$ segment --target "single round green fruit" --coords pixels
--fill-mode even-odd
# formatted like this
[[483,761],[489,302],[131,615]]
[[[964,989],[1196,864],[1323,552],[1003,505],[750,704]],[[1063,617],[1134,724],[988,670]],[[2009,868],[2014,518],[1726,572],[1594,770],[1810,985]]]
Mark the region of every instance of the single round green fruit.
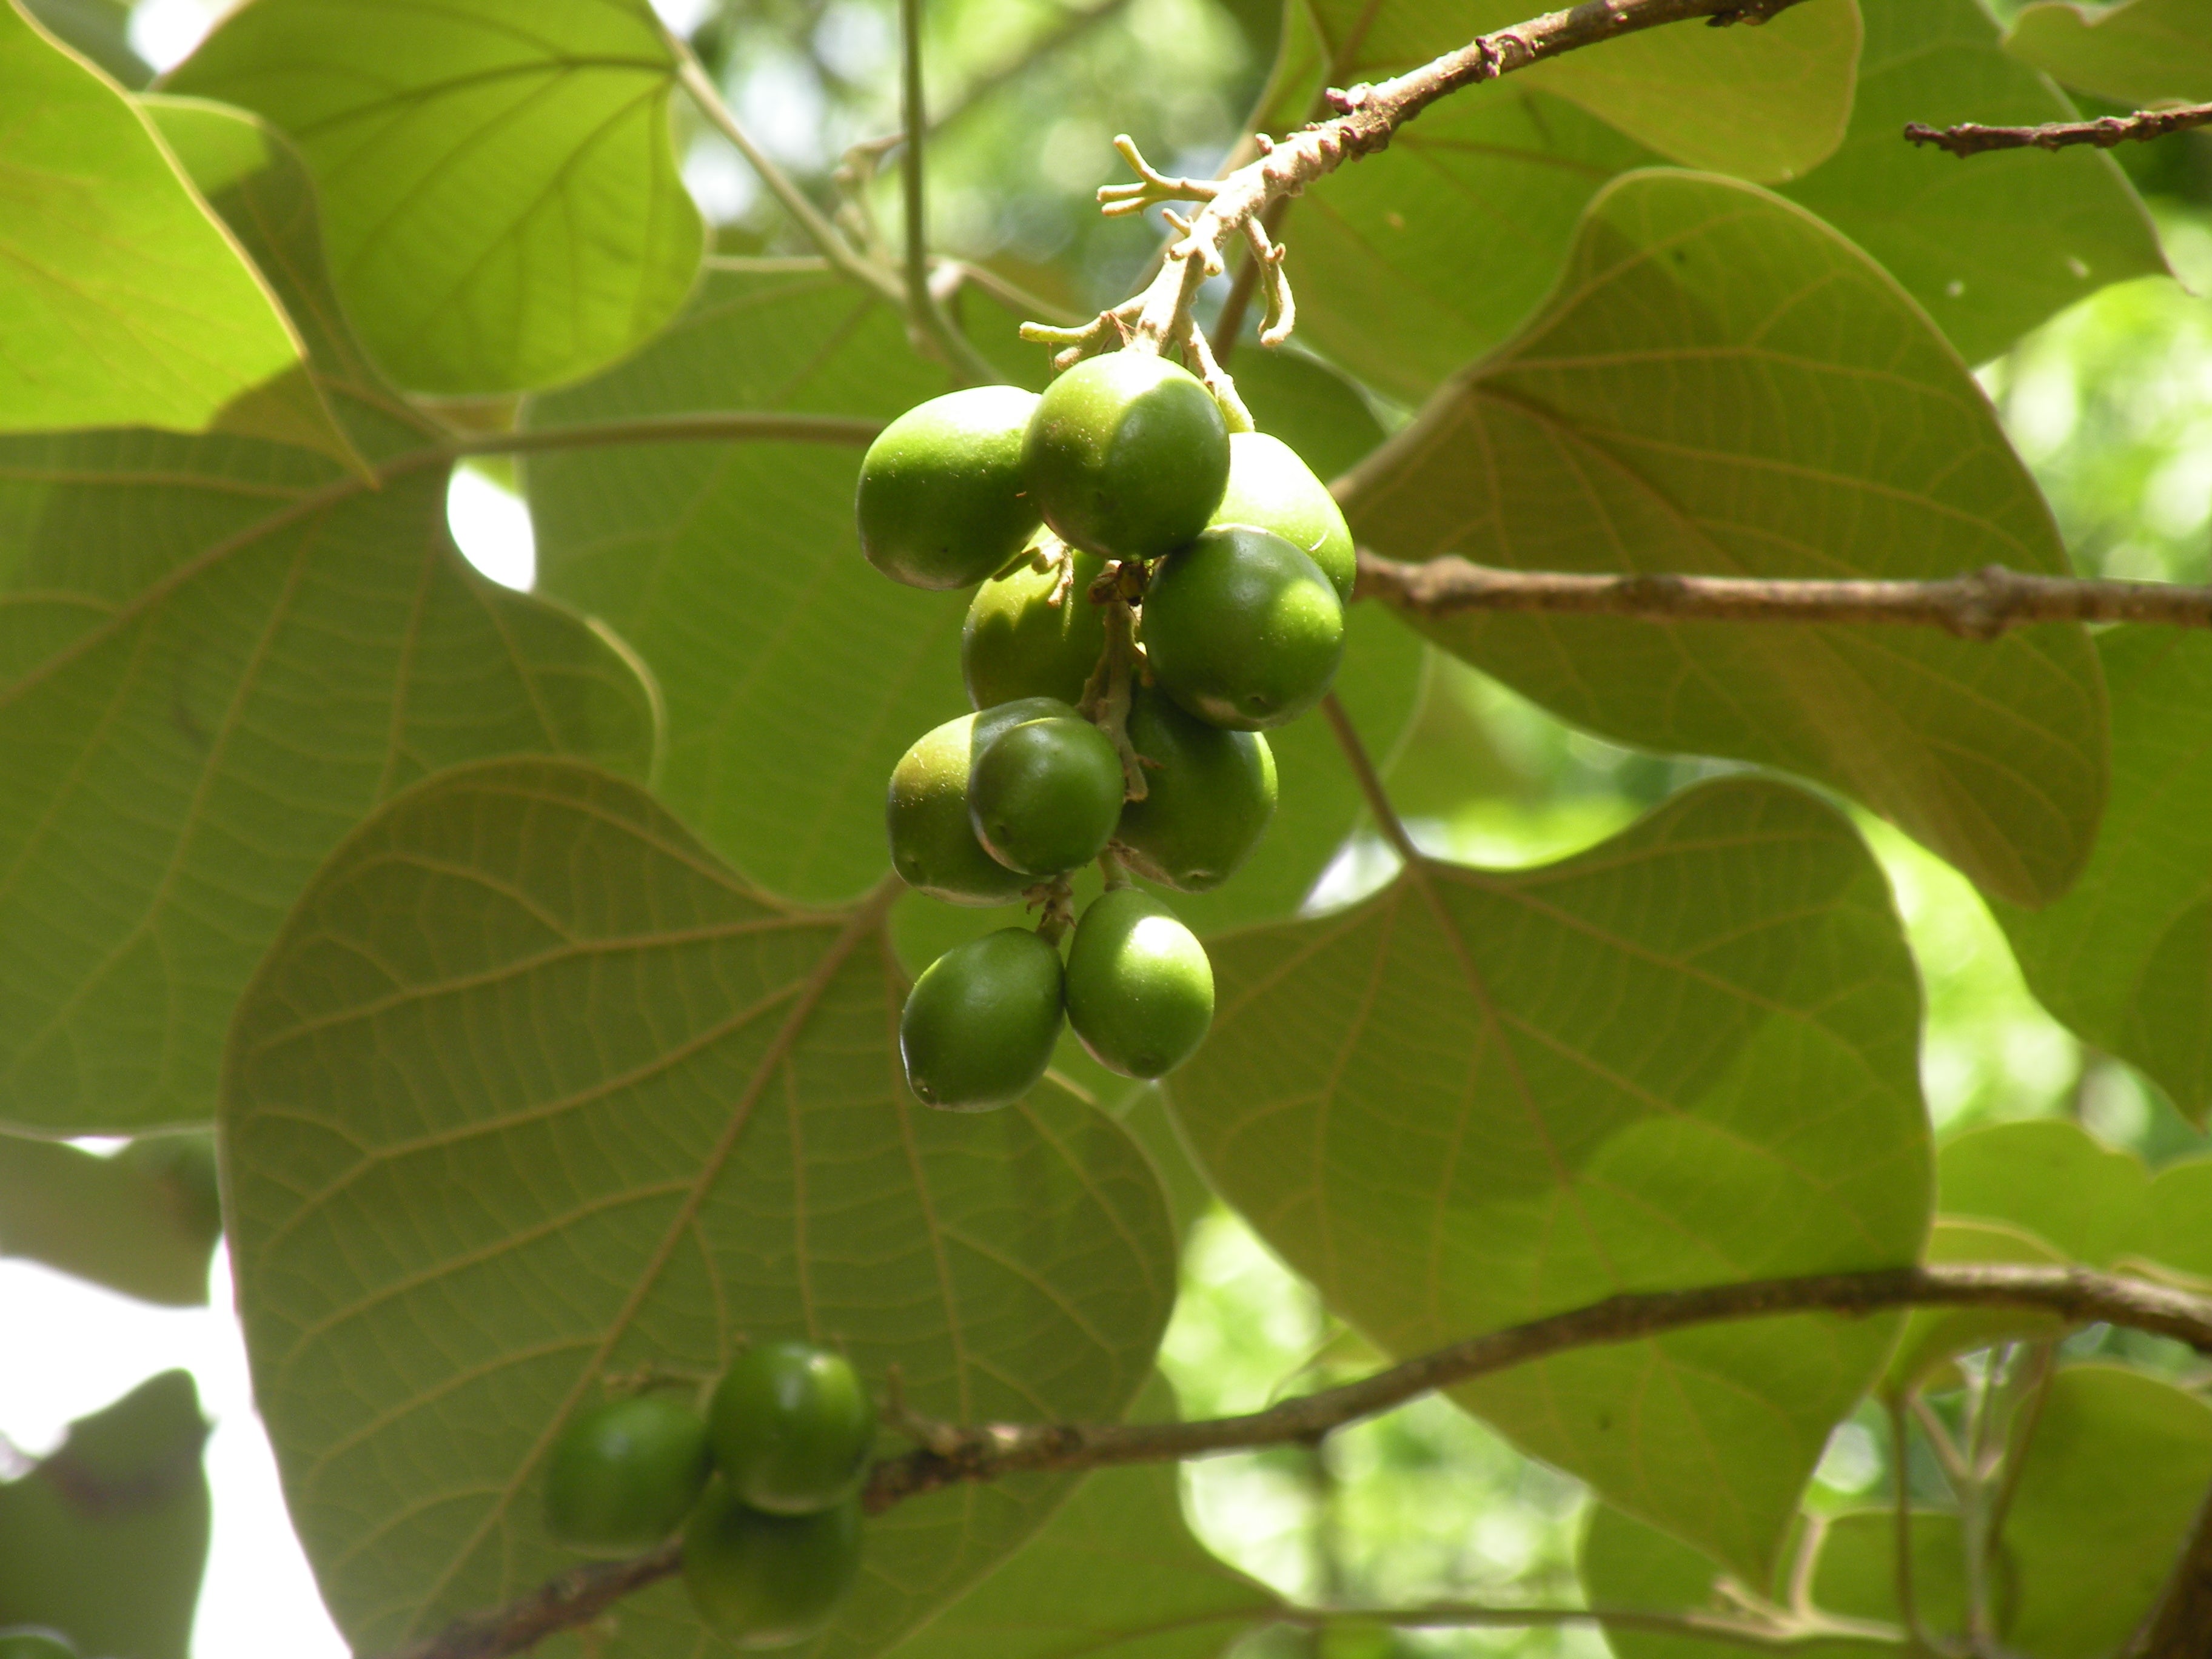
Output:
[[745,1505],[726,1482],[718,1480],[710,1487],[684,1529],[683,1575],[695,1607],[707,1626],[742,1649],[771,1649],[794,1645],[819,1633],[831,1621],[856,1577],[861,1547],[862,1517],[857,1496],[809,1515],[781,1516]]
[[1158,1079],[1184,1063],[1201,1045],[1213,1016],[1214,985],[1208,957],[1196,936],[1161,902],[1132,887],[1106,891],[1086,908],[1073,931],[1066,968],[1066,998],[1069,1023],[1090,1054],[1108,1069],[1134,1079]]
[[1035,394],[1011,386],[983,386],[950,393],[925,402],[896,418],[872,441],[863,459],[856,497],[856,515],[863,554],[882,573],[915,587],[939,590],[970,586],[1001,568],[1018,553],[1041,520],[1028,487],[1021,458],[1027,425],[1038,400]]
[[0,1659],[77,1659],[77,1650],[61,1632],[43,1626],[16,1626],[0,1629]]
[[901,1018],[900,1043],[909,1085],[924,1103],[945,1109],[980,1111],[1010,1104],[1036,1085],[1048,1063],[1063,1018],[1063,969],[1057,949],[1034,932],[1011,927],[948,951],[924,970],[909,994]]
[[1077,718],[1071,704],[1041,697],[1016,700],[946,722],[920,738],[899,762],[890,781],[886,817],[892,865],[907,884],[940,900],[960,905],[983,906],[1014,902],[1034,881],[995,860],[977,839],[970,822],[969,789],[975,763],[1000,733],[1025,720],[1054,716]]
[[756,1510],[779,1514],[809,1514],[842,1502],[860,1489],[875,1436],[876,1408],[851,1364],[841,1355],[798,1340],[757,1344],[741,1352],[718,1383],[709,1401],[708,1426],[714,1462],[740,1500]]
[[1278,794],[1277,769],[1266,738],[1255,732],[1225,730],[1189,714],[1158,691],[1137,689],[1127,727],[1133,747],[1146,762],[1146,798],[1126,804],[1114,839],[1126,861],[1145,878],[1184,891],[1204,892],[1218,887],[1244,863],[1261,839],[1275,810]]
[[1234,433],[1230,437],[1231,461],[1226,489],[1211,520],[1211,526],[1249,525],[1278,534],[1312,558],[1331,581],[1341,603],[1350,604],[1356,577],[1356,545],[1341,511],[1329,490],[1291,447],[1273,436],[1256,433]]
[[1034,496],[1051,527],[1070,544],[1103,556],[1149,560],[1189,539],[1205,526],[1221,497],[1229,471],[1228,432],[1218,403],[1190,374],[1151,353],[1123,350],[1085,360],[1056,379],[1042,396],[1030,420],[1024,447],[1024,463]]
[[1086,863],[1104,850],[1120,817],[1125,790],[1124,775],[1116,746],[1098,727],[1078,716],[1055,716],[1022,722],[994,738],[975,765],[969,793],[972,826],[988,852],[1002,865],[1035,878],[1052,876]]
[[710,1473],[707,1425],[690,1407],[665,1395],[645,1395],[596,1406],[573,1420],[558,1437],[549,1462],[546,1490],[548,1528],[554,1538],[568,1546],[593,1553],[627,1553],[649,1547],[673,1533],[698,1498]]
[[1073,705],[1080,700],[1105,645],[1104,608],[1088,599],[1089,584],[1103,571],[1103,562],[1092,555],[1068,549],[1073,571],[1072,585],[1061,593],[1060,567],[1041,573],[1026,559],[981,586],[970,604],[963,631],[960,663],[970,701],[978,709],[1024,696],[1050,696]]
[[1167,559],[1152,579],[1143,602],[1142,633],[1152,672],[1159,686],[1188,711],[1221,727],[1255,731],[1281,725],[1307,710],[1328,691],[1344,650],[1344,608],[1328,577],[1312,560],[1279,536],[1248,526],[1210,529]]

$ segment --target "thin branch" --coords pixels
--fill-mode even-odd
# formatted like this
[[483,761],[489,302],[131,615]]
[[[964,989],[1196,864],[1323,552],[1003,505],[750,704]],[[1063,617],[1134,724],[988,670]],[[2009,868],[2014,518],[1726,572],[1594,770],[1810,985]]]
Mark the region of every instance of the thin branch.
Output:
[[1321,705],[1379,830],[1409,866],[1419,866],[1423,857],[1390,801],[1377,769],[1336,693],[1333,690],[1325,696]]
[[1899,1617],[1912,1644],[1923,1647],[1929,1645],[1919,1614],[1916,1584],[1910,1473],[1910,1423],[1904,1398],[1893,1394],[1884,1401],[1889,1430],[1892,1467],[1892,1516],[1893,1591]]
[[1398,610],[1435,617],[1477,610],[1621,616],[1647,619],[1815,623],[1897,623],[1941,628],[1965,639],[1992,640],[2014,626],[2044,623],[2131,622],[2197,628],[2212,627],[2212,586],[2042,575],[1990,566],[1958,576],[1929,580],[1805,580],[1692,575],[1667,573],[1612,574],[1515,571],[1477,565],[1452,555],[1415,564],[1382,559],[1364,550],[1358,554],[1358,597],[1377,596]]
[[965,385],[993,385],[1004,379],[947,317],[931,286],[925,195],[926,107],[922,74],[921,0],[899,0],[902,54],[902,110],[906,139],[899,154],[903,216],[903,301],[912,332]]
[[2179,1557],[2158,1601],[2128,1650],[2132,1659],[2203,1659],[2207,1649],[2206,1633],[2212,1631],[2212,1496],[2209,1496],[2179,1553]]
[[550,1636],[593,1621],[620,1600],[681,1571],[680,1541],[672,1540],[645,1554],[621,1561],[592,1564],[566,1571],[514,1601],[490,1612],[456,1620],[438,1633],[392,1653],[389,1659],[496,1659],[526,1651]]
[[[1203,187],[1184,197],[1201,203],[1185,231],[1169,246],[1161,270],[1144,293],[1130,346],[1157,352],[1182,344],[1190,326],[1191,307],[1206,279],[1225,270],[1225,250],[1242,240],[1243,224],[1345,163],[1385,149],[1397,128],[1444,95],[1567,52],[1649,28],[1701,18],[1712,25],[1763,22],[1802,0],[1585,0],[1581,3],[1482,37],[1395,79],[1328,94],[1337,115],[1280,140],[1256,137],[1260,157],[1217,180],[1190,181]],[[1142,187],[1158,199],[1159,179],[1146,168]],[[1101,202],[1118,202],[1128,187],[1109,187]]]
[[2055,150],[2083,144],[2109,149],[2123,143],[2154,140],[2174,132],[2212,125],[2212,104],[2202,104],[2085,120],[2017,126],[1994,126],[1967,123],[1941,128],[1920,123],[1907,124],[1902,133],[1914,145],[1934,145],[1961,159],[1988,151],[2027,148]]

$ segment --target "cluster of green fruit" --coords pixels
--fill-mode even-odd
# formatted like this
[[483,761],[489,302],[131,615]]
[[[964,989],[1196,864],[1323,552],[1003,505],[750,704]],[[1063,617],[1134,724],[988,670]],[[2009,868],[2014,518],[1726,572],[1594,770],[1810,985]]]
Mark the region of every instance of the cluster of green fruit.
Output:
[[[910,1086],[929,1105],[973,1111],[1010,1104],[1042,1078],[1065,1017],[1093,1058],[1121,1075],[1156,1079],[1190,1057],[1210,1026],[1214,989],[1204,948],[1164,904],[1129,884],[1127,871],[1176,891],[1205,892],[1224,883],[1258,845],[1277,800],[1275,766],[1262,732],[1302,714],[1327,693],[1340,659],[1356,558],[1349,530],[1327,489],[1286,445],[1259,433],[1231,433],[1215,397],[1190,374],[1154,355],[1127,349],[1077,363],[1039,396],[1004,386],[954,392],[915,407],[880,434],[864,459],[856,502],[861,547],[872,565],[902,583],[939,591],[980,584],[963,629],[961,665],[975,713],[939,726],[908,749],[890,778],[888,823],[893,866],[909,885],[957,905],[1000,905],[1028,895],[1047,906],[1039,931],[1008,927],[945,952],[920,975],[904,1010],[900,1039]],[[1096,858],[1107,868],[1107,890],[1076,921],[1063,968],[1053,884]]]
[[741,1648],[789,1646],[818,1634],[833,1615],[855,1577],[860,1548],[860,1492],[876,1432],[876,1407],[843,1357],[801,1342],[775,1342],[749,1346],[714,1387],[704,1414],[665,1393],[640,1393],[596,1406],[573,1420],[558,1437],[549,1462],[546,1489],[548,1530],[562,1543],[590,1553],[623,1554],[654,1546],[682,1526],[684,1580],[704,1622]]

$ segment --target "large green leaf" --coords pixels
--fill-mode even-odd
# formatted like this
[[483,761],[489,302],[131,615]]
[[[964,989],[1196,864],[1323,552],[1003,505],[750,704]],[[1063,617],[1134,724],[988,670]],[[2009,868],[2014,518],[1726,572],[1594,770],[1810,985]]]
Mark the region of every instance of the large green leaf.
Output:
[[129,44],[128,28],[132,6],[130,0],[23,0],[25,9],[58,40],[89,59],[124,88],[142,88],[152,77],[152,71]]
[[207,1430],[190,1372],[173,1370],[155,1376],[110,1406],[71,1425],[64,1445],[20,1478],[0,1486],[0,1626],[40,1625],[65,1632],[81,1653],[127,1659],[185,1659],[209,1542],[211,1499],[201,1456]]
[[[888,866],[881,815],[886,780],[902,752],[927,728],[968,708],[957,660],[966,593],[927,593],[888,581],[861,558],[852,512],[860,451],[799,443],[690,444],[544,455],[526,469],[543,589],[611,623],[653,666],[667,702],[669,733],[661,794],[757,884],[806,901],[834,902],[866,890]],[[533,402],[528,421],[545,426],[729,407],[890,417],[949,387],[942,373],[915,358],[895,309],[825,271],[716,271],[682,320],[636,358],[590,384]]]
[[674,315],[694,282],[702,249],[702,223],[678,177],[668,117],[676,62],[647,0],[256,0],[235,12],[167,82],[174,89],[232,102],[263,114],[301,143],[321,191],[336,287],[370,350],[402,384],[426,392],[478,393],[544,386],[574,379],[629,352]]
[[[1850,112],[1862,27],[1854,0],[1810,0],[1754,28],[1680,26],[1647,30],[1524,70],[1517,78],[1577,101],[1639,143],[1684,164],[1759,180],[1784,179],[1807,171],[1837,147]],[[1519,0],[1454,0],[1444,5],[1415,0],[1310,0],[1323,75],[1331,86],[1377,81],[1465,45],[1474,35],[1523,21],[1530,13]]]
[[110,80],[58,46],[9,0],[0,11],[0,433],[133,425],[192,433],[214,428],[343,448],[312,384],[301,372],[301,347],[273,296],[180,172],[144,116]]
[[2015,19],[2004,44],[2014,55],[2068,85],[2122,102],[2142,105],[2212,100],[2212,0],[2124,0],[2124,3],[2094,9],[2062,0],[2045,0],[2025,9]]
[[2149,216],[2112,157],[2094,149],[1993,152],[1965,167],[1948,154],[1899,141],[1905,123],[2013,125],[2071,118],[2073,108],[2046,83],[2001,52],[1996,28],[1977,0],[1860,0],[1868,33],[1850,129],[1835,155],[1782,191],[1856,240],[1925,308],[1969,363],[1989,360],[2045,319],[2108,283],[2166,269]]
[[[1213,1183],[1342,1316],[1398,1355],[1627,1291],[1916,1260],[1927,1224],[1930,1152],[1914,1068],[1917,988],[1880,873],[1846,822],[1795,789],[1748,779],[1697,788],[1588,854],[1543,869],[1496,873],[1424,862],[1369,902],[1334,916],[1235,934],[1212,944],[1218,1011],[1207,1046],[1170,1085],[1170,1103]],[[1762,1577],[1831,1426],[1879,1370],[1897,1323],[1803,1318],[1706,1329],[1561,1358],[1472,1385],[1460,1397],[1529,1450],[1589,1479],[1604,1496]]]
[[[1273,1592],[1215,1559],[1192,1537],[1182,1510],[1175,1466],[1147,1465],[1092,1474],[1035,1537],[996,1571],[890,1652],[894,1659],[1212,1659],[1252,1626],[1265,1622],[1281,1602]],[[1157,1376],[1131,1414],[1140,1420],[1174,1416],[1173,1395]]]
[[151,1302],[175,1305],[205,1304],[211,1254],[222,1231],[212,1142],[204,1134],[143,1138],[106,1158],[58,1142],[0,1133],[0,1255],[26,1257]]
[[[917,1408],[951,1419],[1115,1416],[1144,1384],[1173,1293],[1173,1241],[1158,1185],[1139,1151],[1109,1119],[1055,1093],[988,1116],[930,1113],[905,1091],[895,1042],[904,981],[881,929],[881,901],[854,913],[794,912],[754,896],[635,787],[571,763],[508,760],[433,777],[369,820],[327,863],[273,949],[234,1027],[222,1121],[240,1298],[257,1385],[295,1520],[334,1615],[358,1650],[384,1650],[458,1612],[509,1597],[568,1563],[544,1535],[538,1476],[551,1434],[607,1371],[651,1362],[711,1371],[744,1336],[801,1335],[842,1345],[876,1389],[895,1363]],[[861,1586],[815,1653],[858,1655],[886,1646],[981,1575],[1046,1520],[1071,1481],[1037,1477],[939,1492],[870,1522]],[[665,1585],[623,1609],[617,1653],[690,1654],[700,1638],[678,1588]]]
[[2212,639],[2184,630],[2145,627],[2110,629],[2096,641],[2112,699],[2112,787],[2110,804],[2081,880],[2064,899],[2037,914],[2002,903],[1994,906],[2031,988],[2045,1007],[2084,1039],[2136,1065],[2164,1088],[2184,1115],[2202,1124],[2212,1103],[2212,730],[2204,715],[2212,704]]
[[[1823,576],[1935,577],[1994,562],[2043,573],[2067,568],[2050,512],[1959,358],[1879,267],[1808,214],[1754,187],[1705,177],[1647,172],[1615,180],[1590,204],[1559,294],[1510,345],[1452,381],[1350,480],[1346,510],[1364,545],[1401,559],[1456,553],[1484,563],[1522,568]],[[1423,625],[1441,643],[1576,722],[1629,742],[1780,765],[1850,792],[1950,859],[1985,889],[2033,904],[2063,892],[2086,860],[2102,802],[2106,770],[2103,684],[2086,633],[2075,627],[2040,627],[1985,644],[1905,627],[1782,627],[1472,613]]]
[[242,439],[113,432],[0,441],[0,1120],[78,1133],[204,1120],[212,1112],[222,1036],[237,994],[314,866],[374,803],[428,770],[485,754],[533,750],[581,753],[642,775],[650,765],[654,720],[647,690],[618,648],[574,616],[477,577],[450,544],[436,437],[342,346],[321,275],[309,193],[295,162],[245,118],[197,105],[161,111],[184,154],[214,167],[210,189],[319,344],[317,368],[362,452],[386,464],[380,489],[307,451]]

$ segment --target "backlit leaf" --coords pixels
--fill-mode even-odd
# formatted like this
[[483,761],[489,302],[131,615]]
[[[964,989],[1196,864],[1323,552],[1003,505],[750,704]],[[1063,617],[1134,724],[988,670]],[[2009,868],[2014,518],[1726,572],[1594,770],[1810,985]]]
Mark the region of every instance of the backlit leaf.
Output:
[[[1784,576],[1936,577],[1992,562],[2045,573],[2068,568],[2047,507],[1955,354],[1877,266],[1810,216],[1750,185],[1649,172],[1616,180],[1590,204],[1559,293],[1511,344],[1449,383],[1349,481],[1346,509],[1363,545],[1405,560],[1456,553],[1481,563],[1543,569],[1674,571]],[[1915,628],[1770,626],[1471,613],[1421,624],[1435,640],[1572,720],[1628,743],[1780,765],[1852,793],[1952,860],[1987,890],[2034,904],[2063,891],[2087,858],[2104,795],[2103,684],[2086,634],[2076,627],[2043,627],[1983,643]]]
[[222,1230],[212,1142],[204,1134],[149,1137],[134,1141],[112,1156],[101,1156],[59,1142],[0,1133],[0,1255],[26,1257],[144,1300],[174,1306],[205,1304],[210,1259]]
[[[1142,1387],[1174,1292],[1174,1237],[1145,1158],[1111,1120],[1048,1088],[1034,1102],[986,1115],[931,1113],[905,1091],[895,1039],[905,982],[882,930],[882,896],[856,912],[792,911],[752,894],[637,787],[572,763],[508,761],[444,773],[374,816],[326,864],[270,953],[233,1032],[222,1121],[240,1299],[257,1386],[297,1524],[332,1613],[358,1650],[382,1651],[458,1613],[509,1598],[572,1561],[544,1534],[541,1468],[551,1435],[606,1374],[648,1362],[712,1373],[742,1339],[799,1335],[842,1346],[876,1389],[896,1363],[916,1409],[953,1420],[1117,1416]],[[1041,1476],[942,1491],[870,1521],[860,1588],[813,1655],[879,1651],[975,1581],[1050,1516],[1071,1480]],[[624,1605],[611,1655],[690,1655],[701,1639],[680,1587],[666,1583]]]
[[401,384],[425,392],[482,393],[570,380],[630,351],[672,318],[694,283],[702,248],[702,221],[679,179],[668,118],[676,62],[647,0],[254,0],[232,15],[165,83],[174,90],[233,102],[262,114],[300,143],[321,192],[335,285],[370,351]]
[[2119,102],[2142,106],[2212,100],[2212,0],[2134,0],[2093,9],[2060,0],[2041,0],[2016,16],[2004,45],[2014,56],[2066,84]]
[[[1619,837],[1557,866],[1502,873],[1425,863],[1350,911],[1215,940],[1217,1022],[1206,1045],[1168,1088],[1172,1106],[1214,1185],[1346,1321],[1398,1355],[1628,1291],[1915,1260],[1927,1224],[1929,1150],[1914,1069],[1918,992],[1879,872],[1846,823],[1806,796],[1777,784],[1742,780],[1681,795]],[[1896,1322],[1793,1319],[1719,1327],[1567,1356],[1470,1385],[1458,1397],[1530,1451],[1586,1478],[1607,1498],[1762,1577],[1829,1431],[1884,1361]]]

